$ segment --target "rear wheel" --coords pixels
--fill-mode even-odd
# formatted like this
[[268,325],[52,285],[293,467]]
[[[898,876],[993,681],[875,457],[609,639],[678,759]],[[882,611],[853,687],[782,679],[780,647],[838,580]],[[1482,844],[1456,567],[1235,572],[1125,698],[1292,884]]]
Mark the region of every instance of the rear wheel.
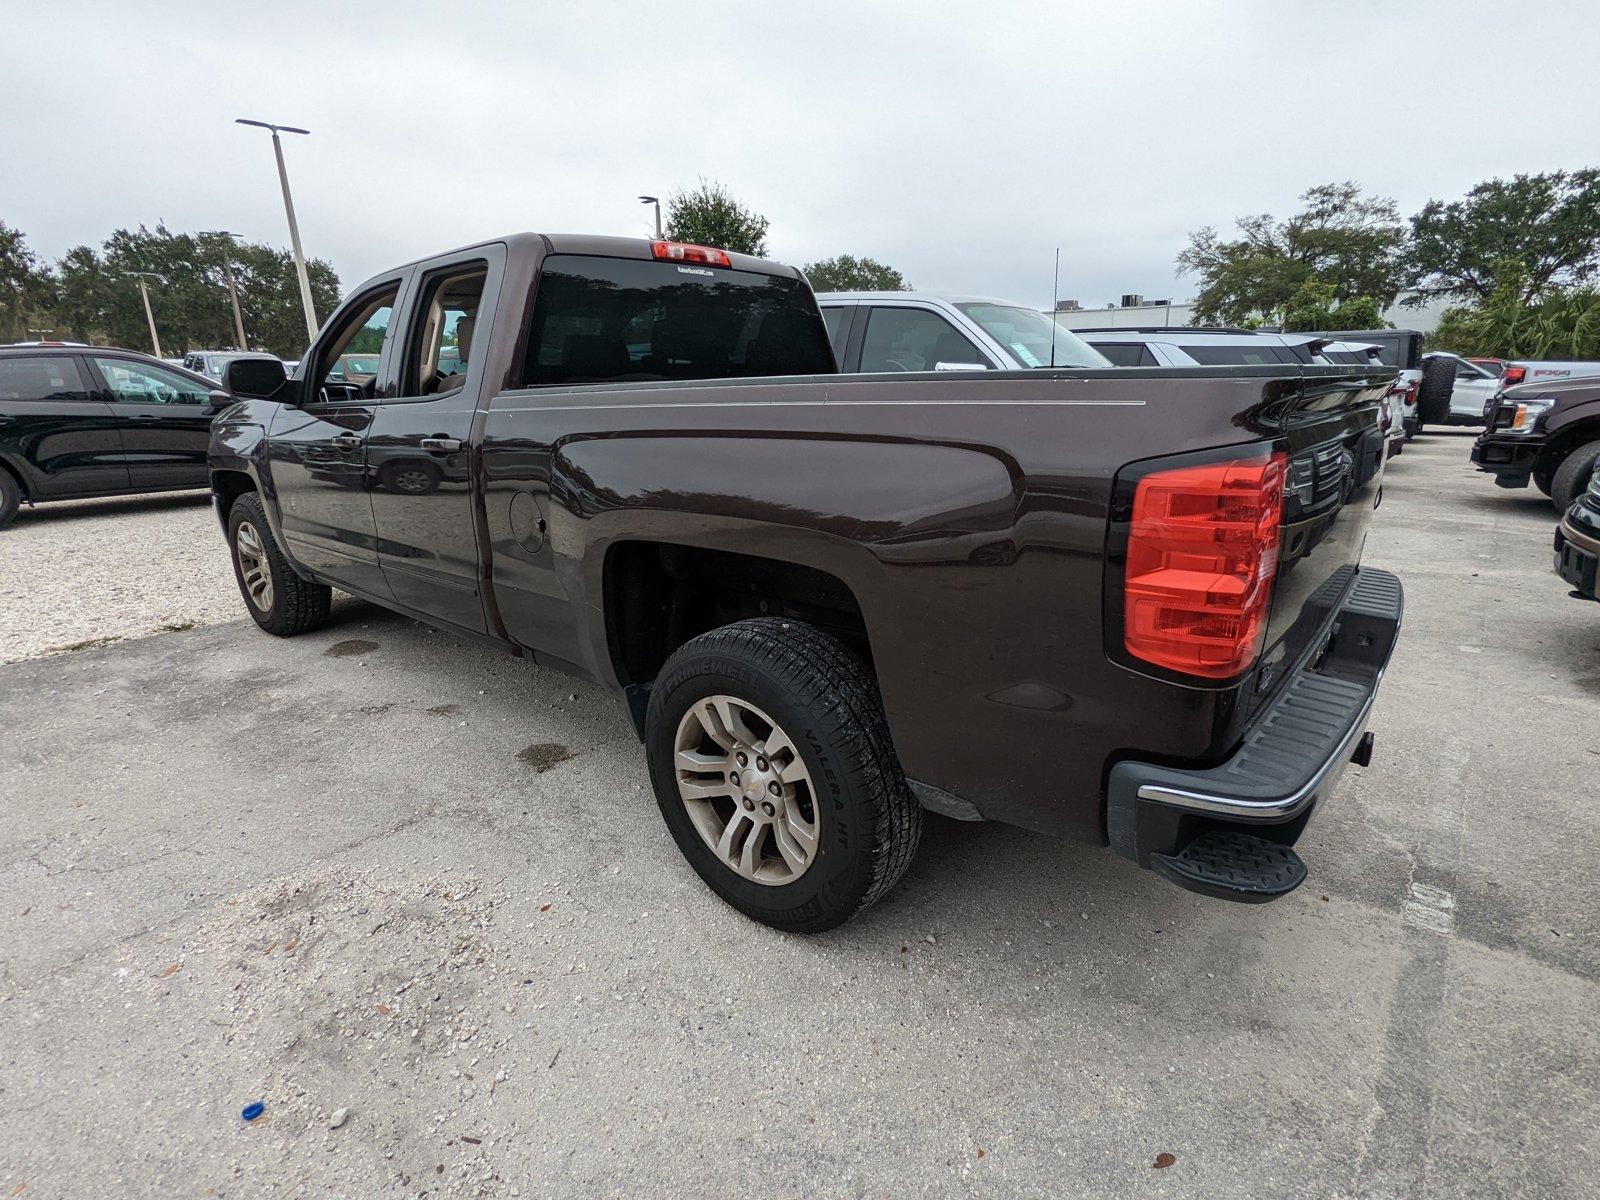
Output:
[[1417,409],[1421,424],[1447,424],[1449,417],[1449,405],[1453,389],[1456,368],[1454,362],[1448,359],[1435,357],[1425,361],[1418,391]]
[[19,509],[22,497],[20,488],[8,471],[0,468],[0,529],[5,528],[13,521]]
[[921,834],[921,809],[910,793],[893,749],[875,683],[860,659],[832,637],[804,623],[763,617],[723,627],[692,639],[670,657],[652,688],[645,735],[651,775],[659,807],[677,845],[703,880],[725,901],[757,921],[790,932],[820,932],[848,921],[887,893],[909,864]]
[[1549,494],[1556,508],[1564,512],[1587,486],[1600,460],[1600,439],[1580,446],[1567,455],[1553,473]]
[[251,492],[237,498],[229,514],[229,543],[238,584],[250,615],[263,630],[278,636],[292,636],[322,627],[329,617],[332,591],[328,586],[303,579],[292,568],[274,539],[258,494]]

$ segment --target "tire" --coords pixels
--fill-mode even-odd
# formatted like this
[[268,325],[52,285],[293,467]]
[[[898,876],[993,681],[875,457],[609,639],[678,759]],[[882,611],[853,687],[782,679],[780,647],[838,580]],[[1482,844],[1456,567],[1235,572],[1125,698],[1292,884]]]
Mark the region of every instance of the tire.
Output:
[[1436,357],[1425,360],[1418,395],[1417,409],[1421,424],[1447,424],[1449,420],[1449,405],[1453,389],[1456,367],[1450,359]]
[[380,472],[379,483],[382,488],[392,493],[404,495],[426,495],[437,490],[442,480],[441,471],[433,462],[413,459],[393,462],[385,466]]
[[247,609],[261,629],[277,636],[288,637],[316,630],[326,624],[330,613],[332,588],[305,579],[295,572],[276,543],[258,494],[251,492],[240,496],[229,511],[228,540],[236,578]]
[[[785,932],[819,933],[849,921],[885,895],[907,869],[920,838],[923,812],[908,788],[892,745],[876,684],[859,658],[834,638],[805,623],[763,617],[718,628],[689,641],[668,659],[651,690],[645,738],[653,787],[667,827],[689,863],[712,890],[747,917]],[[812,848],[799,870],[795,860],[808,852],[799,832],[809,828]],[[712,843],[718,839],[730,848],[725,858]],[[778,746],[770,762],[760,752]]]
[[1535,487],[1543,494],[1548,497],[1552,495],[1552,486],[1553,480],[1551,472],[1535,469],[1531,474],[1531,479]]
[[0,468],[0,529],[4,529],[12,523],[19,510],[22,498],[20,487],[7,470]]
[[1587,486],[1593,473],[1600,464],[1600,439],[1580,446],[1570,452],[1555,470],[1551,478],[1550,497],[1556,509],[1563,513]]

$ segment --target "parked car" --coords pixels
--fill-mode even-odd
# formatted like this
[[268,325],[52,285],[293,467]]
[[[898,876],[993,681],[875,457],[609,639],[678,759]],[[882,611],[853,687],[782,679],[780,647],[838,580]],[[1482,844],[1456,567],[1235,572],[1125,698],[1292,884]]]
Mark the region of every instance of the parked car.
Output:
[[1422,335],[1419,331],[1406,329],[1319,331],[1314,336],[1331,340],[1374,344],[1379,346],[1381,363],[1398,371],[1394,392],[1402,410],[1402,423],[1408,437],[1413,437],[1421,431],[1426,417],[1419,409],[1418,394],[1422,376]]
[[1074,334],[1034,308],[1005,300],[901,291],[856,291],[818,294],[817,299],[841,371],[871,373],[929,370],[1007,370],[1046,367],[1103,367],[1111,364]]
[[1591,472],[1586,490],[1575,499],[1564,515],[1555,537],[1555,569],[1557,574],[1572,586],[1574,597],[1600,601],[1600,583],[1597,579],[1597,572],[1600,568],[1600,465]]
[[227,351],[189,351],[180,362],[182,366],[193,373],[203,375],[219,384],[225,378],[228,365],[232,362],[241,359],[275,359],[275,356],[259,351],[248,351],[231,350]]
[[1425,414],[1443,411],[1443,419],[1426,418],[1436,423],[1458,426],[1473,426],[1483,424],[1489,407],[1503,386],[1502,375],[1460,355],[1435,350],[1423,356],[1423,378],[1419,388],[1419,408]]
[[1316,364],[1326,362],[1317,355],[1326,339],[1314,336],[1219,327],[1153,327],[1085,329],[1077,331],[1089,345],[1120,366],[1270,365]]
[[230,397],[208,379],[133,351],[66,345],[0,348],[0,529],[13,520],[21,504],[209,486],[207,455],[210,419]]
[[1486,431],[1477,438],[1470,456],[1479,469],[1494,475],[1498,486],[1510,488],[1526,487],[1530,481],[1550,498],[1558,510],[1566,510],[1584,488],[1600,456],[1600,379],[1579,378],[1569,382],[1527,383],[1506,388],[1495,399]]
[[[1288,893],[1306,877],[1292,844],[1347,762],[1371,754],[1365,724],[1401,618],[1400,581],[1358,562],[1385,463],[1376,410],[1391,376],[1304,365],[1180,371],[949,369],[957,354],[995,353],[974,337],[952,350],[907,337],[924,370],[839,375],[823,313],[798,269],[711,248],[619,238],[521,234],[401,266],[357,286],[316,338],[294,381],[263,363],[232,364],[236,402],[212,426],[213,493],[247,611],[264,631],[288,637],[325,623],[333,587],[603,685],[621,697],[643,742],[658,806],[679,848],[713,891],[753,918],[790,931],[818,931],[847,920],[890,889],[914,854],[924,810],[1092,839],[1194,892],[1256,902]],[[421,495],[371,487],[380,447],[460,468],[456,477]],[[464,386],[438,391],[438,330],[454,324],[467,366]],[[376,377],[360,385],[335,376],[354,338],[383,341]],[[367,484],[353,488],[317,477],[330,459]],[[879,320],[876,297],[848,314],[853,326]],[[613,818],[637,816],[613,796]]]

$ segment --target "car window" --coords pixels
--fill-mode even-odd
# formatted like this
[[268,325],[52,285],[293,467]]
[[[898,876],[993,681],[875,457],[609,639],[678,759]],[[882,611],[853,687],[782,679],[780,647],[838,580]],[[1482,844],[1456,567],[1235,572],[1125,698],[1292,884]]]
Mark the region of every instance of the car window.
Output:
[[1035,309],[992,303],[962,303],[957,306],[990,337],[1006,348],[1018,362],[1027,367],[1053,366],[1062,367],[1103,367],[1108,365],[1101,355],[1074,333],[1049,316]]
[[1202,365],[1264,365],[1297,364],[1299,360],[1288,347],[1264,342],[1260,344],[1214,345],[1181,345],[1180,350]]
[[11,401],[90,400],[90,396],[74,359],[65,356],[16,357],[0,355],[0,402]]
[[971,365],[979,369],[991,369],[993,364],[973,343],[945,318],[923,309],[904,307],[874,306],[869,311],[859,370],[863,372],[901,372],[934,371],[938,363]]
[[844,318],[848,310],[847,306],[831,306],[822,308],[823,319],[829,341],[834,350],[836,358],[842,357],[843,348],[840,342],[841,332],[845,326]]
[[432,276],[423,287],[424,303],[418,305],[401,395],[414,396],[447,392],[463,387],[472,358],[472,347],[487,276],[487,264],[482,261],[455,267]]
[[97,356],[93,360],[111,392],[113,401],[128,403],[157,404],[190,404],[203,405],[209,403],[209,390],[201,384],[161,368],[129,360]]
[[1146,344],[1139,342],[1120,342],[1118,343],[1089,343],[1095,350],[1116,366],[1151,366],[1160,365]]
[[553,255],[544,260],[531,319],[522,376],[524,386],[836,373],[835,359],[813,295],[803,280],[755,272],[653,261],[574,255]]
[[319,355],[320,368],[316,376],[319,401],[365,400],[374,394],[374,385],[398,292],[397,285],[372,294],[351,311]]

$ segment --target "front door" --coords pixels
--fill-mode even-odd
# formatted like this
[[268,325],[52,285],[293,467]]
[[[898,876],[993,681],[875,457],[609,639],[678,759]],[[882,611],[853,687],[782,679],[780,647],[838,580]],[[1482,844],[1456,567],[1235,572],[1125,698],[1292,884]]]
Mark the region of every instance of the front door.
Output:
[[[354,593],[385,599],[391,595],[378,564],[376,531],[367,470],[366,443],[378,408],[380,383],[389,356],[390,328],[402,280],[395,279],[346,302],[313,352],[304,377],[290,383],[285,395],[298,395],[299,404],[280,408],[269,433],[270,471],[277,497],[282,536],[289,553],[301,566]],[[371,374],[355,371],[349,363],[358,358],[377,369]]]
[[74,356],[63,354],[6,356],[0,356],[0,457],[20,476],[30,498],[45,499],[128,491],[129,477],[115,415],[108,404],[94,395]]
[[485,632],[487,628],[480,588],[481,571],[474,510],[471,433],[484,373],[474,342],[487,345],[503,264],[503,251],[497,247],[432,267],[412,289],[395,394],[379,406],[367,445],[380,565],[395,599],[409,608],[471,631]]
[[208,450],[210,424],[214,411],[210,396],[212,388],[178,373],[135,359],[91,354],[88,359],[92,373],[98,375],[102,393],[116,416],[133,491],[205,486],[209,485]]

